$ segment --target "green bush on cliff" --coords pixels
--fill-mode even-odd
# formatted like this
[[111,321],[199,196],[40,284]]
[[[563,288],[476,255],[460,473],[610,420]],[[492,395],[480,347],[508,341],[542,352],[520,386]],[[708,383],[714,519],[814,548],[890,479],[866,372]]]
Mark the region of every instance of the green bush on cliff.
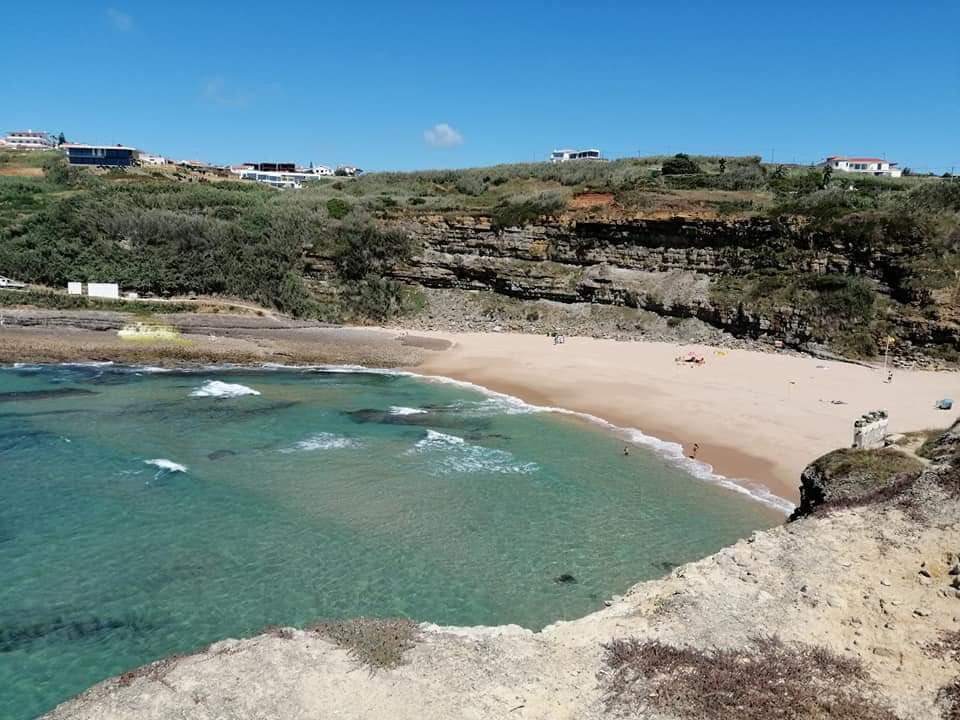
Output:
[[493,226],[500,228],[511,227],[521,227],[533,221],[544,217],[558,214],[566,208],[568,201],[568,196],[564,193],[557,191],[550,191],[528,196],[523,196],[502,201],[491,212]]

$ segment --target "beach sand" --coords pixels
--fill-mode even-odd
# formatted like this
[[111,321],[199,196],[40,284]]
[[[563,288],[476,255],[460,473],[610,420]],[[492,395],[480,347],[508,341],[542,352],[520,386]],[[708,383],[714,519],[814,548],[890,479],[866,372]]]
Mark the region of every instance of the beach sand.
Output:
[[[958,414],[934,409],[938,398],[960,396],[960,377],[957,373],[897,370],[889,384],[882,369],[792,355],[669,344],[571,338],[556,346],[550,337],[510,334],[417,333],[427,337],[450,340],[454,345],[444,352],[427,352],[422,362],[410,370],[472,382],[538,405],[560,407],[594,415],[614,424],[683,445],[688,455],[694,443],[700,444],[696,459],[713,466],[714,471],[748,486],[764,488],[782,498],[797,502],[801,470],[820,454],[852,444],[853,423],[863,412],[882,408],[890,413],[890,433],[949,426]],[[707,359],[703,366],[678,363],[674,359],[692,351]]]
[[[444,376],[481,385],[537,405],[557,407],[593,415],[620,427],[638,429],[646,435],[682,445],[688,455],[697,442],[697,460],[710,465],[715,472],[749,487],[796,503],[802,469],[822,453],[852,444],[853,422],[864,412],[881,408],[890,412],[890,433],[948,427],[959,413],[935,410],[934,403],[944,397],[960,398],[960,373],[898,370],[888,385],[883,369],[800,356],[653,342],[624,342],[574,337],[557,346],[548,336],[499,333],[458,333],[369,328],[337,328],[275,318],[193,314],[163,316],[183,332],[182,342],[132,342],[116,337],[123,316],[113,313],[26,310],[5,312],[7,322],[0,330],[0,362],[60,362],[98,360],[165,365],[218,363],[353,364],[377,367],[400,367],[420,374]],[[692,351],[706,358],[704,365],[679,364],[675,359]]]

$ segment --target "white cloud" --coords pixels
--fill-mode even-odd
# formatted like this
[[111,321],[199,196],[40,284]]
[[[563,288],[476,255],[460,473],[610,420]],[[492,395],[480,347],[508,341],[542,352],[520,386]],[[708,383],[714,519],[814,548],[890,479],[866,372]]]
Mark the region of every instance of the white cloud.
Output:
[[119,11],[113,8],[107,10],[107,16],[114,29],[123,32],[130,31],[133,27],[133,20],[131,16],[125,13]]
[[212,104],[227,108],[239,108],[247,106],[250,102],[250,98],[248,94],[239,90],[229,87],[226,81],[222,77],[216,76],[208,79],[205,83],[202,90],[202,96],[204,100]]
[[423,133],[426,142],[431,145],[438,147],[449,147],[462,144],[464,141],[463,135],[446,123],[440,123]]

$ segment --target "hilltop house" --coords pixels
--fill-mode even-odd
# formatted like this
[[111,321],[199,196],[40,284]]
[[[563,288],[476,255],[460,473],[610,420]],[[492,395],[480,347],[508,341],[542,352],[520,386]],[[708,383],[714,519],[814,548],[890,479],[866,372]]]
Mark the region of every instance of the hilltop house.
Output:
[[138,155],[139,162],[143,166],[162,166],[168,164],[168,160],[164,156],[141,152]]
[[42,150],[51,149],[56,146],[56,141],[49,135],[45,132],[28,130],[23,131],[11,131],[4,138],[0,139],[0,147],[3,147],[20,150]]
[[332,175],[330,169],[323,166],[308,168],[297,168],[294,163],[247,163],[229,168],[230,172],[242,179],[251,180],[270,185],[277,188],[294,189],[301,189],[304,183],[316,180],[321,176]]
[[896,167],[897,163],[893,163],[881,158],[829,156],[823,164],[835,170],[844,172],[864,174],[885,177],[898,177],[902,176],[902,170]]
[[601,160],[602,156],[599,149],[574,150],[570,149],[561,149],[552,151],[550,158],[550,163],[558,163],[576,160]]
[[118,145],[111,146],[68,143],[61,146],[66,153],[69,164],[74,165],[117,166],[123,167],[132,165],[137,156],[137,152],[135,148]]

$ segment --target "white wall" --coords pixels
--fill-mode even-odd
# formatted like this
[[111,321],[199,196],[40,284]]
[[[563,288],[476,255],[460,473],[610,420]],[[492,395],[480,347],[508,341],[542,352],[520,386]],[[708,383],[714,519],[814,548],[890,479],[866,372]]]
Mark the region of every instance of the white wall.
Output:
[[67,290],[68,294],[73,295],[83,295],[83,283],[79,282],[68,282]]
[[119,299],[119,286],[115,283],[88,283],[87,288],[87,296],[114,299]]

